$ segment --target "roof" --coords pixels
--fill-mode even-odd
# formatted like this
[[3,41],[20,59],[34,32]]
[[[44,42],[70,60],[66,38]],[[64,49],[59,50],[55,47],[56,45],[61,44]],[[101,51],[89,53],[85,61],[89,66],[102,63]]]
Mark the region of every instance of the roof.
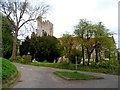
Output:
[[[110,40],[108,41],[114,44],[115,44],[115,41],[113,35],[112,37],[108,37],[106,38],[102,37],[98,38],[98,41],[105,43],[107,43],[104,41],[108,40]],[[71,37],[67,39],[66,37],[66,39],[67,41],[78,42],[80,41],[80,38],[76,37]],[[89,40],[85,39],[84,38],[84,42],[85,40],[91,44],[95,43],[96,39],[97,38],[90,38]],[[65,38],[61,37],[56,39],[60,42],[65,41]],[[81,40],[82,40],[82,39],[81,38]]]

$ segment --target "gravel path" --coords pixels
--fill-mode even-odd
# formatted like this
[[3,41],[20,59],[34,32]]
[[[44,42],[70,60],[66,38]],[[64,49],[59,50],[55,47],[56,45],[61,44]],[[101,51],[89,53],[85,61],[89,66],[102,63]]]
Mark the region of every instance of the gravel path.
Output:
[[53,74],[52,72],[60,70],[61,71],[69,71],[71,70],[66,70],[53,68],[45,67],[36,66],[26,65],[15,63],[14,63],[17,67],[20,72],[21,72],[21,76],[19,80],[17,82],[13,88],[118,88],[118,76],[116,75],[103,74],[99,73],[94,73],[90,72],[78,71],[80,72],[93,75],[100,76],[104,78],[104,79],[88,80],[65,80],[61,78],[54,75]]

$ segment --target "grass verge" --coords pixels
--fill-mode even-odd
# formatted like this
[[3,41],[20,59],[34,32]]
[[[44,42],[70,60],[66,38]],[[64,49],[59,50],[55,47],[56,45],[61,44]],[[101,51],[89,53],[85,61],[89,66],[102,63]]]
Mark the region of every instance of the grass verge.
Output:
[[61,71],[52,72],[54,73],[54,74],[65,79],[70,80],[82,80],[95,79],[103,79],[103,77],[101,77],[90,75],[77,72],[69,72]]
[[17,70],[16,66],[12,64],[9,60],[2,58],[0,60],[2,60],[2,80],[6,79],[7,78],[8,78],[17,71]]
[[0,58],[0,62],[1,68],[0,70],[1,74],[0,73],[2,82],[2,88],[9,88],[17,79],[19,75],[18,71],[15,65],[14,65],[8,60],[4,58]]
[[2,81],[3,82],[5,83],[2,83],[2,87],[3,89],[8,88],[12,88],[14,84],[17,80],[19,76],[20,75],[18,71],[16,72],[10,77]]
[[[90,66],[76,65],[78,66],[78,70],[92,72],[103,73],[107,74],[120,75],[120,73],[117,69],[113,70],[115,69],[112,70],[109,68],[96,67]],[[31,62],[33,63],[28,63],[28,64],[36,66],[41,66],[48,67],[57,68],[64,69],[75,70],[76,69],[75,66],[76,68],[75,64],[71,64],[59,63],[55,63],[41,62]]]

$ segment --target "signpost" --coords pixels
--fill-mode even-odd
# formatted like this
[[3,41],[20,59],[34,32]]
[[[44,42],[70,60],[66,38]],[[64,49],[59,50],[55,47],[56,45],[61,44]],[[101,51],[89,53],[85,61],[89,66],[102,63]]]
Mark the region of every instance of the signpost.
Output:
[[76,73],[77,71],[77,56],[75,56],[76,68]]

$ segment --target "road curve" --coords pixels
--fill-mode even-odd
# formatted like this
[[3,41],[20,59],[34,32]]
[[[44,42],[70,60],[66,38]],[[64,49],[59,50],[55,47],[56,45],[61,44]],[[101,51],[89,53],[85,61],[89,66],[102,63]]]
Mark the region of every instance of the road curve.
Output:
[[60,70],[61,71],[70,71],[68,70],[58,69],[54,68],[44,67],[36,66],[26,65],[15,63],[14,63],[20,72],[21,73],[21,77],[20,78],[14,86],[13,88],[118,88],[118,77],[117,75],[113,75],[97,73],[88,72],[80,71],[78,72],[89,74],[103,77],[104,79],[88,80],[65,80],[61,78],[54,75],[53,74],[52,72]]

